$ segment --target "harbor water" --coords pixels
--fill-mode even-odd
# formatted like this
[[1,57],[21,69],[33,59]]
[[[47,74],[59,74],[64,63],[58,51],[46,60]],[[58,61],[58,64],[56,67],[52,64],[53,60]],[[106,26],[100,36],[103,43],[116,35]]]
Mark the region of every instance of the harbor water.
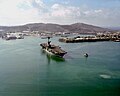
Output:
[[[58,45],[63,49],[68,52],[64,57],[64,59],[62,58],[55,57],[45,53],[45,52],[41,50],[39,43],[47,42],[47,40],[36,37],[25,37],[24,39],[10,40],[8,41],[0,39],[0,96],[120,96],[120,43],[118,42],[111,42],[109,41],[105,42],[73,43],[62,43],[58,41],[59,37],[55,37],[51,38],[52,43]],[[87,52],[89,56],[87,58],[83,56]]]

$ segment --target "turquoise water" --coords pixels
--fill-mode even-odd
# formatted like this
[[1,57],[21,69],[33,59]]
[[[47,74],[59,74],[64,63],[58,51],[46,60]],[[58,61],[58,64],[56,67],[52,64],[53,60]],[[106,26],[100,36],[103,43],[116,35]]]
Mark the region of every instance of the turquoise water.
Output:
[[[64,50],[68,52],[63,59],[51,56],[42,51],[39,45],[39,43],[45,42],[48,40],[38,38],[36,37],[25,37],[25,39],[7,41],[0,39],[0,96],[120,96],[120,43],[118,42],[104,42],[82,43],[64,43],[58,42],[58,37],[52,38],[52,42],[57,44],[61,46]],[[89,54],[89,58],[85,58],[83,54],[87,52]]]

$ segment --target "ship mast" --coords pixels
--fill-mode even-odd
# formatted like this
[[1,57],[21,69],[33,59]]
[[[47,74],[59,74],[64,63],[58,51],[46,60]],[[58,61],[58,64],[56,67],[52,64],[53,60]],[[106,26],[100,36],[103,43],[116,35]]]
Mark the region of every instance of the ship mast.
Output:
[[51,45],[50,42],[51,44],[50,38],[49,36],[48,39],[48,46],[50,49]]

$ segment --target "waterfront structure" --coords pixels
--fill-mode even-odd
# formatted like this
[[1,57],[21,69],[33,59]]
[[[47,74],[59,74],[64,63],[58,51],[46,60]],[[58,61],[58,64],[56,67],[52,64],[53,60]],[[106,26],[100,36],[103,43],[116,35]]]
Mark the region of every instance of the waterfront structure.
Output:
[[19,33],[7,33],[2,36],[3,39],[7,40],[20,39],[24,39],[24,37],[22,33],[18,32]]
[[98,34],[94,36],[83,36],[85,37],[81,36],[77,36],[72,38],[60,38],[59,40],[60,42],[71,43],[84,42],[91,42],[104,41],[113,41],[120,42],[120,34],[118,33],[108,33],[110,34],[106,33],[102,34],[104,33],[100,34]]

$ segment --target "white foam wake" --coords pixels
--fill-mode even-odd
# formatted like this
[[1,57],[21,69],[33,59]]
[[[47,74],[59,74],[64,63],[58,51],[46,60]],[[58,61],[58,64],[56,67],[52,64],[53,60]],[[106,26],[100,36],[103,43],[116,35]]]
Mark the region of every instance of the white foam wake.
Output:
[[109,75],[105,74],[101,74],[100,77],[106,79],[110,79],[112,77]]

